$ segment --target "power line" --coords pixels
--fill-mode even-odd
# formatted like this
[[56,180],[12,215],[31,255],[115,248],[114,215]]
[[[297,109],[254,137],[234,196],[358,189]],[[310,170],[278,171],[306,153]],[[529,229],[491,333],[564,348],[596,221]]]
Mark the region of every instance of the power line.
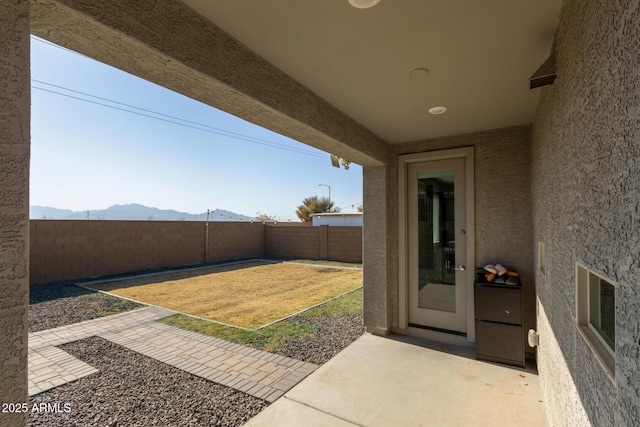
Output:
[[[149,118],[181,126],[231,138],[279,149],[320,158],[324,158],[326,156],[304,150],[269,141],[265,142],[260,141],[256,138],[236,133],[231,131],[206,129],[206,127],[213,128],[210,126],[204,125],[194,122],[189,123],[196,123],[193,125],[163,118],[107,104],[75,96],[36,86],[32,86],[32,88],[58,95],[97,105]],[[156,114],[167,116],[167,115],[146,110],[140,108],[140,110],[147,111]],[[113,103],[123,104],[114,101],[106,100]],[[176,118],[176,120],[184,120],[182,119]]]
[[[75,90],[34,79],[30,79],[34,82],[86,96],[146,112],[171,119],[180,121],[191,124],[196,126],[190,126],[183,123],[178,123],[171,120],[165,120],[158,117],[143,114],[133,111],[104,104],[46,89],[38,87],[32,86],[33,88],[82,101],[88,102],[106,107],[163,121],[174,124],[199,130],[219,135],[267,146],[274,148],[278,148],[295,153],[304,154],[320,158],[325,158],[325,156],[311,151],[299,148],[287,146],[287,145],[248,135],[215,127],[146,109],[132,105]],[[32,35],[31,39],[39,42],[83,57],[89,59],[93,59],[83,54],[64,47]]]
[[85,55],[67,48],[48,41],[39,37],[31,35],[31,40],[34,40],[47,45],[58,48],[67,52],[75,54],[84,58],[91,59],[93,59]]
[[351,204],[338,208],[341,210],[350,207],[355,209],[356,207],[362,204],[362,202],[358,202],[356,203]]
[[[61,86],[35,79],[31,79],[31,81],[82,95],[116,104],[146,112],[160,116],[176,120],[217,131],[226,133],[270,144],[311,154],[319,155],[319,154],[305,149],[287,146],[286,144],[279,143],[261,138],[256,137],[220,128],[200,123],[174,116],[147,109],[139,107],[129,104],[98,96]],[[57,92],[49,91],[52,93],[61,94]],[[44,89],[35,87],[38,89]]]

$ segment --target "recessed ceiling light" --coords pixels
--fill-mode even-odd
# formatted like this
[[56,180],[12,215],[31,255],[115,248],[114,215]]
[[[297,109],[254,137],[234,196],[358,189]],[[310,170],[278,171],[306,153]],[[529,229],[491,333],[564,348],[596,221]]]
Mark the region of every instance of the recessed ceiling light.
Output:
[[427,76],[429,72],[430,71],[426,68],[423,67],[414,69],[409,73],[411,78],[422,78]]
[[348,0],[350,4],[354,7],[361,9],[369,8],[375,6],[381,0]]
[[443,106],[435,106],[437,107],[433,107],[428,110],[429,113],[435,115],[439,115],[445,113],[448,109],[447,107]]

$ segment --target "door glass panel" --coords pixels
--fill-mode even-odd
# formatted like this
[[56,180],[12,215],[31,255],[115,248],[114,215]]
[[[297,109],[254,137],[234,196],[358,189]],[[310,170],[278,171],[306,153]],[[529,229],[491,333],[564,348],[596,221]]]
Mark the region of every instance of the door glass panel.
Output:
[[418,173],[418,251],[419,256],[418,307],[450,312],[456,312],[455,271],[455,238],[454,173],[453,169],[445,169],[431,172]]

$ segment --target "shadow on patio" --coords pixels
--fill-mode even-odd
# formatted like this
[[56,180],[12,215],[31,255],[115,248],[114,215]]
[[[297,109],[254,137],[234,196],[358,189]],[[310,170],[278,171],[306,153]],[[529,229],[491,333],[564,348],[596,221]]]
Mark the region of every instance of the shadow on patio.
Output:
[[396,336],[385,338],[366,334],[360,338],[249,422],[246,426],[366,426],[537,426],[547,425],[539,379],[534,369],[525,370],[474,360],[474,350]]

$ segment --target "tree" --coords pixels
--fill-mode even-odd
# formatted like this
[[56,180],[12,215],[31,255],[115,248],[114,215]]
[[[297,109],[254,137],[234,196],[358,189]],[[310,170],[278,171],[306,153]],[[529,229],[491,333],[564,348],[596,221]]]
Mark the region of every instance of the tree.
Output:
[[363,211],[363,206],[362,204],[357,207],[357,212],[362,213]]
[[339,208],[334,206],[334,203],[325,197],[318,198],[318,196],[303,198],[302,205],[298,206],[296,213],[299,219],[304,222],[311,222],[311,214],[318,213],[328,213],[340,212]]
[[257,212],[256,215],[256,221],[259,222],[276,222],[280,221],[278,216],[270,215],[260,212]]

